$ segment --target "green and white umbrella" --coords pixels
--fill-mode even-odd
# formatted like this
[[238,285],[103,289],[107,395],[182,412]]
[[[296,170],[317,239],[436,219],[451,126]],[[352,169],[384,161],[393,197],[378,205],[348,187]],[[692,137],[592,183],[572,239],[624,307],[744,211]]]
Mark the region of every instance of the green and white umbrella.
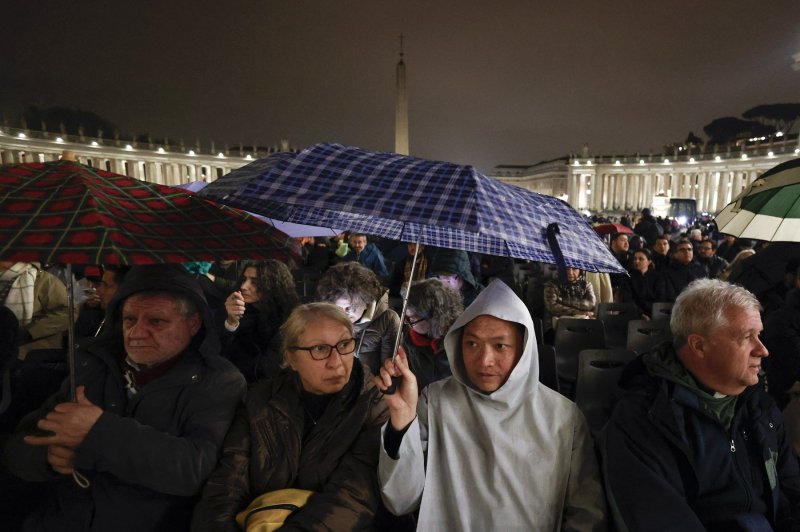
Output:
[[743,238],[777,242],[800,242],[800,159],[795,159],[776,166],[760,176],[731,203],[722,209],[716,216],[716,221],[719,232]]

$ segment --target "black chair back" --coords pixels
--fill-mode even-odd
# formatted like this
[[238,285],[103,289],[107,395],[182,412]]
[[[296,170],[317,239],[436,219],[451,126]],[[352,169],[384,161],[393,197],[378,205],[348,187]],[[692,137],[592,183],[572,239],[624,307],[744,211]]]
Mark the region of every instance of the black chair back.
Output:
[[598,304],[597,313],[597,318],[603,322],[605,330],[606,345],[609,347],[626,347],[628,327],[628,322],[632,320],[641,319],[641,314],[637,306],[631,302],[625,302],[623,303],[602,303]]
[[670,302],[654,302],[652,306],[652,320],[657,321],[664,320],[669,321],[674,303]]
[[574,384],[577,378],[579,352],[585,349],[597,349],[606,347],[603,322],[597,319],[559,318],[556,324],[554,342],[556,356],[559,391],[571,399],[574,389]]
[[671,333],[668,320],[633,320],[629,322],[626,348],[641,354],[649,350],[653,347],[671,338]]
[[556,352],[554,346],[538,343],[539,379],[541,383],[555,391],[559,391],[558,378],[556,364]]
[[593,434],[597,434],[604,426],[610,415],[619,393],[618,383],[625,365],[636,357],[636,352],[625,349],[592,349],[581,351],[579,355],[579,364],[575,395],[575,401],[577,405],[585,415],[590,429]]

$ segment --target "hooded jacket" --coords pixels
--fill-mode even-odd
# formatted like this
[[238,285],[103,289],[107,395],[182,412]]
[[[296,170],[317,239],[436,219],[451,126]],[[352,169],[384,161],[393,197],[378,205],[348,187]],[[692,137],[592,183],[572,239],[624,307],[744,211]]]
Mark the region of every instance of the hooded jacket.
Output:
[[465,308],[472,303],[483,288],[483,287],[475,278],[472,272],[469,255],[465,251],[442,248],[436,251],[428,271],[431,278],[443,274],[457,274],[464,282],[461,291]]
[[392,357],[397,333],[400,326],[400,319],[397,313],[389,307],[388,290],[378,300],[371,303],[360,320],[354,324],[354,336],[358,341],[357,355],[364,362],[372,374],[376,374],[385,360]]
[[[403,436],[397,459],[391,458],[382,445],[379,463],[379,474],[384,502],[393,513],[400,515],[419,508],[418,530],[498,530],[511,531],[604,530],[604,503],[597,465],[585,419],[574,403],[539,383],[538,355],[532,320],[523,302],[502,281],[493,281],[453,325],[445,338],[446,351],[453,373],[452,377],[430,384],[420,397],[416,418]],[[463,327],[479,315],[488,315],[523,325],[525,330],[523,354],[505,383],[493,393],[481,393],[469,381],[460,351]]]
[[350,250],[343,258],[344,261],[355,261],[373,271],[378,277],[385,278],[389,276],[389,271],[385,264],[384,259],[379,249],[375,244],[370,242],[365,247],[359,254],[354,250]]
[[[74,465],[91,483],[88,489],[78,488],[71,476],[57,475],[47,464],[45,447],[31,447],[22,441],[23,436],[32,432],[36,423],[58,404],[67,400],[67,383],[39,409],[25,417],[5,448],[12,472],[28,481],[52,481],[54,496],[48,499],[33,518],[37,530],[124,531],[172,531],[188,529],[192,506],[206,478],[214,467],[223,438],[244,395],[246,385],[243,377],[228,361],[219,356],[219,344],[202,291],[192,277],[179,266],[159,265],[132,269],[109,304],[106,326],[100,336],[77,352],[76,384],[85,386],[86,397],[104,411],[78,448]],[[152,290],[180,294],[193,300],[203,316],[203,325],[173,367],[129,396],[122,369],[125,354],[122,341],[121,306],[129,295]]]
[[728,531],[733,530],[797,530],[800,513],[800,472],[784,429],[782,416],[760,385],[748,387],[738,396],[715,397],[703,390],[677,358],[671,344],[667,343],[657,349],[638,358],[627,367],[620,383],[626,393],[619,401],[604,431],[602,447],[607,497],[618,530]]

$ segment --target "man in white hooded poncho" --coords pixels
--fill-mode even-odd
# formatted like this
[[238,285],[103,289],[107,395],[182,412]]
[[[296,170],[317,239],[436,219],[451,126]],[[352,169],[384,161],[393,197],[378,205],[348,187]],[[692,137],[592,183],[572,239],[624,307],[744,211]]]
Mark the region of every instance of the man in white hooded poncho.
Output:
[[418,530],[495,530],[512,531],[605,530],[604,499],[597,465],[585,419],[573,403],[538,382],[538,352],[531,317],[523,302],[501,281],[494,281],[485,289],[452,326],[444,341],[453,376],[429,385],[418,398],[416,382],[402,351],[393,362],[387,361],[375,381],[385,389],[394,375],[402,378],[395,394],[384,396],[392,416],[383,429],[379,473],[384,503],[397,516],[419,509]]

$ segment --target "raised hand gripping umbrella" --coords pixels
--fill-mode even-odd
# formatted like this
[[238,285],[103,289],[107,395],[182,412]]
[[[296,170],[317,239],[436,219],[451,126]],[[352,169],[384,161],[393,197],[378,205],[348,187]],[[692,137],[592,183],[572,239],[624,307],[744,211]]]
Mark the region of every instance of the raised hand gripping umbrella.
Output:
[[719,232],[743,238],[780,242],[800,242],[800,159],[794,159],[778,165],[767,171],[751,183],[736,199],[721,210],[715,218]]
[[[233,259],[252,259],[300,257],[299,244],[271,226],[237,209],[217,205],[195,194],[96,169],[70,161],[0,166],[0,260],[20,262],[63,263],[68,265],[68,279],[72,279],[71,264],[111,264],[138,265]],[[74,367],[75,363],[72,289],[68,286],[69,340],[68,358],[71,396],[75,397]]]
[[[583,218],[563,201],[500,182],[483,175],[471,167],[389,153],[373,152],[337,144],[317,144],[296,153],[281,153],[255,161],[220,178],[199,193],[229,205],[280,220],[347,229],[401,241],[558,264],[562,275],[566,266],[592,271],[625,272],[622,267]],[[405,297],[401,314],[405,314],[407,302]],[[399,331],[395,346],[395,353],[401,336]]]

